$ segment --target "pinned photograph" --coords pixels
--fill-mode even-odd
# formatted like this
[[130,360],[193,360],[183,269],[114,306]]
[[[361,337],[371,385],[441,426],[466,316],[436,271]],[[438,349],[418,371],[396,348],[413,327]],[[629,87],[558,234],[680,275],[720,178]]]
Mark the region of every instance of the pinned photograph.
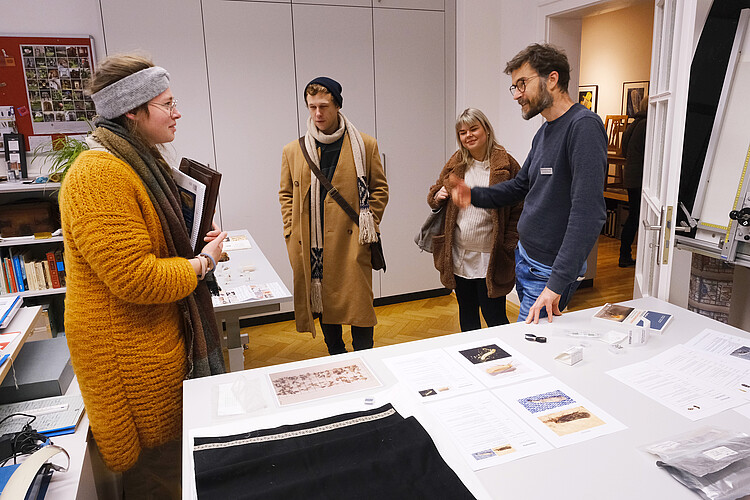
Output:
[[587,430],[596,427],[604,425],[606,423],[581,405],[577,407],[546,415],[539,417],[539,420],[559,436],[563,436]]

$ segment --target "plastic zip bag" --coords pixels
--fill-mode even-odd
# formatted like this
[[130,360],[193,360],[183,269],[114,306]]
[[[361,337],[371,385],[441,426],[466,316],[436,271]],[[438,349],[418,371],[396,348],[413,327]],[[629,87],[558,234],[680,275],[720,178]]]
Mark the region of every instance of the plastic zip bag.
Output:
[[658,466],[665,469],[677,480],[690,489],[695,491],[703,498],[711,500],[733,500],[750,494],[750,435],[739,432],[733,432],[715,428],[702,428],[645,446],[644,450],[659,457]]

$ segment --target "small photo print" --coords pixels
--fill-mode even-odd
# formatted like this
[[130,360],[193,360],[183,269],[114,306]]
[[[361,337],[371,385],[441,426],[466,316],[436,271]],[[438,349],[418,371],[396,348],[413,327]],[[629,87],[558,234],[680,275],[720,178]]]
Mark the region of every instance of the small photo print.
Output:
[[486,449],[488,450],[484,450],[477,452],[472,453],[472,457],[476,460],[478,461],[489,458],[492,458],[496,456],[493,450],[491,449]]
[[731,356],[750,361],[750,347],[746,346],[743,346],[736,349],[736,350],[731,353]]
[[426,389],[418,391],[419,393],[422,397],[427,397],[437,395],[437,391],[436,391],[433,389]]
[[512,453],[516,451],[510,444],[506,444],[501,446],[495,447],[493,447],[492,450],[496,456],[500,456],[505,455]]
[[519,365],[514,363],[512,360],[507,363],[495,364],[491,366],[488,366],[485,370],[486,373],[492,376],[499,376],[501,375],[515,372],[518,368]]
[[22,57],[33,57],[34,53],[33,51],[33,47],[29,46],[21,46],[21,53]]
[[634,309],[635,308],[616,304],[608,304],[596,313],[594,317],[619,322],[623,322]]
[[520,399],[518,402],[532,414],[544,411],[546,411],[576,403],[576,401],[561,391],[559,390],[549,392]]
[[505,351],[495,344],[459,351],[463,356],[473,364],[478,364],[510,357],[510,354]]
[[599,426],[604,425],[604,421],[594,415],[583,406],[579,406],[574,408],[538,417],[540,421],[546,425],[559,436],[563,436],[587,430]]

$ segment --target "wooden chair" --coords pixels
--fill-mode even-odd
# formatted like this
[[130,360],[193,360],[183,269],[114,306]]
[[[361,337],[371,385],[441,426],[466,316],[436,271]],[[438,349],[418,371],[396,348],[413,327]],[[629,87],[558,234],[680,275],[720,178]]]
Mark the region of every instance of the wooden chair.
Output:
[[621,188],[623,184],[623,171],[625,159],[622,153],[622,137],[628,122],[628,115],[607,115],[605,121],[605,128],[608,138],[608,162],[609,166],[605,183],[605,189],[610,188]]
[[622,136],[627,125],[628,117],[627,115],[607,115],[605,121],[605,128],[608,138],[608,154],[616,156],[622,156],[621,144]]

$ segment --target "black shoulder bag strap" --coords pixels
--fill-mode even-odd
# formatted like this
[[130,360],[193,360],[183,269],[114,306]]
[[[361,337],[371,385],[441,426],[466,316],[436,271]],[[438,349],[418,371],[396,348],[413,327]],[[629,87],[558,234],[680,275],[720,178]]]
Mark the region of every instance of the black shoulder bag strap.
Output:
[[312,161],[306,149],[305,140],[305,136],[299,137],[299,143],[303,154],[312,172],[319,180],[321,184],[327,192],[353,221],[358,227],[359,223],[359,216],[338,191],[322,173],[318,167]]

